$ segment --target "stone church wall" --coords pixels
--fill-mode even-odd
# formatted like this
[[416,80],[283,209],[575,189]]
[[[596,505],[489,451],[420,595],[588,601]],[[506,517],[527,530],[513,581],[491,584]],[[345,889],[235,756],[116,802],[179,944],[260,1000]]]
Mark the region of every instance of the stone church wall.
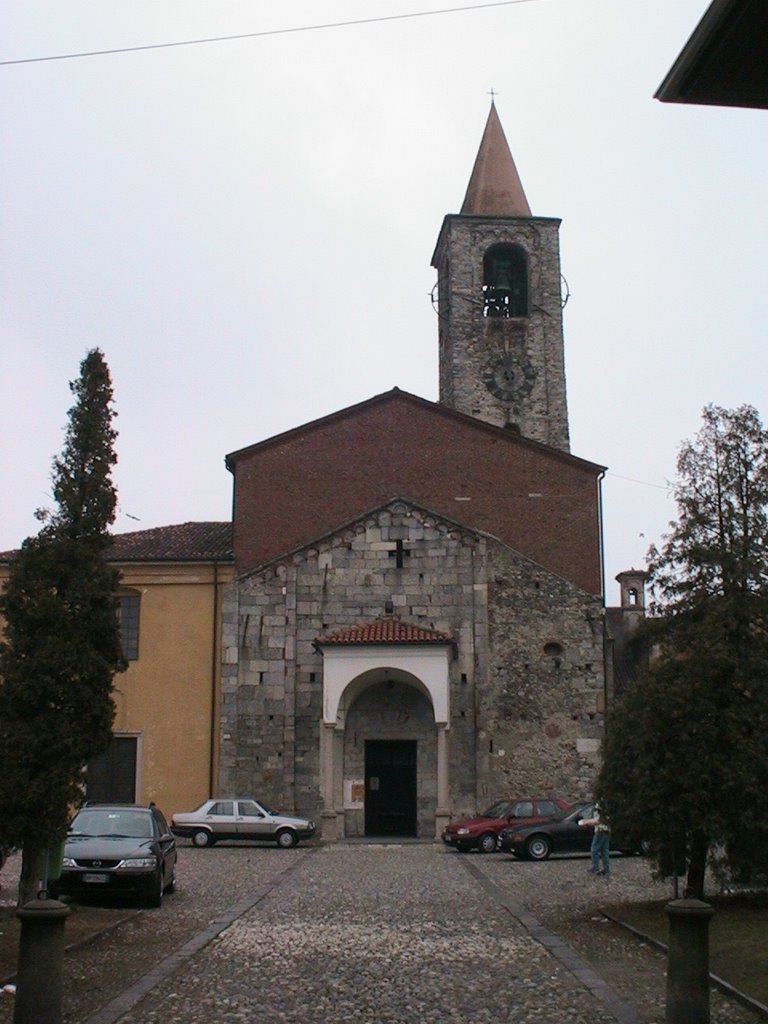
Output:
[[602,602],[499,545],[491,545],[488,558],[489,650],[488,684],[480,704],[478,741],[481,753],[481,774],[497,780],[510,795],[557,795],[574,800],[590,796],[599,761],[599,749],[604,727],[603,613]]
[[[265,800],[316,815],[320,813],[319,734],[322,711],[322,656],[314,649],[314,641],[327,632],[390,614],[446,632],[458,641],[458,657],[451,665],[452,704],[462,709],[472,704],[466,697],[467,681],[474,678],[475,650],[486,629],[482,561],[485,541],[399,502],[314,546],[233,585],[225,601],[222,688],[220,791],[261,794]],[[459,750],[471,747],[471,716],[462,716],[455,724]],[[403,567],[396,568],[396,542],[403,544]],[[367,725],[377,737],[381,729],[374,716]]]
[[[313,642],[331,631],[390,615],[448,633],[456,641],[456,655],[450,664],[450,727],[448,736],[451,816],[473,812],[502,795],[584,795],[591,785],[602,718],[602,624],[600,602],[510,551],[498,541],[470,533],[399,501],[303,551],[231,586],[224,604],[224,663],[222,679],[220,793],[254,795],[283,808],[319,817],[323,659]],[[404,722],[387,703],[386,691],[367,690],[347,712],[344,776],[362,777],[364,738],[419,738],[419,834],[434,834],[436,792],[434,719],[425,699],[403,694]],[[360,813],[347,813],[348,834],[361,834]],[[397,542],[402,543],[402,568],[396,565]]]

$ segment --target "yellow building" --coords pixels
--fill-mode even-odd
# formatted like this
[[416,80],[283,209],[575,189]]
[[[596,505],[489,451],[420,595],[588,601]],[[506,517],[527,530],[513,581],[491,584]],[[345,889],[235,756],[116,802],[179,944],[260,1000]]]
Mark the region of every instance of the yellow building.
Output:
[[[87,767],[87,795],[89,799],[147,803],[153,799],[167,815],[194,807],[216,792],[220,677],[221,591],[233,576],[230,522],[192,522],[115,536],[109,559],[122,571],[118,611],[127,670],[115,678],[114,697],[116,712],[111,748]],[[7,555],[0,567],[0,579],[8,573]]]

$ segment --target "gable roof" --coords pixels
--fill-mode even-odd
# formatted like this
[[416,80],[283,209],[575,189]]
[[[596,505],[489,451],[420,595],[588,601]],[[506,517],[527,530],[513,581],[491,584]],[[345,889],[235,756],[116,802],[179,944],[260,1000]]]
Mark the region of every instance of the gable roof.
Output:
[[110,562],[144,562],[233,561],[232,538],[232,523],[218,521],[208,522],[202,521],[172,525],[115,535],[108,556]]
[[606,467],[575,456],[568,452],[553,448],[526,437],[515,431],[498,426],[454,410],[438,402],[433,402],[395,387],[388,391],[283,432],[225,455],[225,467],[233,473],[238,460],[272,446],[280,446],[307,433],[333,425],[343,420],[358,417],[375,407],[394,402],[410,404],[448,420],[452,420],[469,428],[486,432],[507,444],[527,448],[557,459],[562,459],[596,473],[604,473]]
[[[112,544],[107,550],[108,562],[167,562],[234,561],[231,523],[218,521],[209,522],[201,521],[160,527],[112,535]],[[18,549],[0,553],[0,564],[10,562],[18,552]]]
[[344,627],[318,638],[314,643],[318,646],[346,646],[387,643],[406,644],[437,644],[441,645],[452,644],[453,640],[448,634],[421,625],[405,622],[393,617],[383,617],[370,621]]

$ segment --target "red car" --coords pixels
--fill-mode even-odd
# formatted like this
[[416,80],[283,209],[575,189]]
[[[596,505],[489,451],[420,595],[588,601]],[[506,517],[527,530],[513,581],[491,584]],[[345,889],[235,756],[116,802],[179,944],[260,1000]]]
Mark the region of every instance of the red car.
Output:
[[521,826],[535,823],[544,818],[548,818],[565,810],[570,806],[569,802],[556,798],[540,799],[534,797],[512,800],[499,800],[477,817],[449,823],[444,830],[441,837],[444,842],[463,853],[475,848],[484,853],[494,852],[497,848],[499,835],[503,829],[511,825]]

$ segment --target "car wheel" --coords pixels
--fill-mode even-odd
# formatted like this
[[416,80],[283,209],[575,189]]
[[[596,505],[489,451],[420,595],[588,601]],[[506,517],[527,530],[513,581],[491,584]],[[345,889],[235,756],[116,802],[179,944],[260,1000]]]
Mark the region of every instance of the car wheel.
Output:
[[169,882],[165,888],[165,892],[171,894],[175,892],[176,882],[176,870],[175,865],[172,872],[171,878]]
[[288,849],[296,846],[298,842],[297,836],[291,831],[287,829],[283,829],[278,832],[276,838],[277,845],[281,848]]
[[205,829],[199,829],[193,833],[191,838],[193,845],[200,848],[204,848],[213,845],[213,838],[211,833]]
[[497,847],[497,836],[493,833],[486,833],[481,835],[478,841],[478,850],[482,853],[491,853],[496,851]]
[[544,835],[534,835],[526,842],[526,854],[528,858],[539,861],[548,859],[551,853],[552,848],[552,844],[549,838]]
[[146,894],[145,902],[147,907],[159,908],[162,903],[164,884],[162,866],[153,878],[151,885]]

